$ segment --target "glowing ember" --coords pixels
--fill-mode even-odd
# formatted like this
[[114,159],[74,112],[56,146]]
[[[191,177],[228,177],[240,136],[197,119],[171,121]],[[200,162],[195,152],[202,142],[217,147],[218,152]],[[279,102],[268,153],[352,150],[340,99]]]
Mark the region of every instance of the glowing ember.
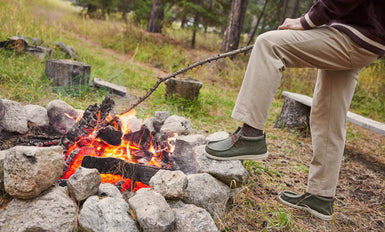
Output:
[[[87,131],[86,135],[76,137],[73,143],[67,149],[65,156],[68,167],[61,178],[68,179],[71,175],[75,173],[76,169],[81,166],[82,162],[84,156],[106,157],[112,157],[124,160],[132,163],[164,168],[171,168],[172,162],[168,159],[164,159],[164,155],[174,152],[175,148],[175,138],[168,138],[161,142],[155,142],[151,133],[141,125],[140,130],[135,132],[131,132],[132,125],[129,124],[135,119],[135,111],[132,111],[118,116],[118,120],[110,121],[115,118],[111,115],[107,116],[105,122],[100,122],[100,111],[97,115],[97,123],[91,131]],[[102,182],[106,182],[121,186],[121,191],[131,190],[135,191],[142,187],[150,187],[138,181],[132,184],[130,179],[124,178],[120,175],[106,174],[101,174]],[[99,125],[109,125],[103,127],[101,131]]]

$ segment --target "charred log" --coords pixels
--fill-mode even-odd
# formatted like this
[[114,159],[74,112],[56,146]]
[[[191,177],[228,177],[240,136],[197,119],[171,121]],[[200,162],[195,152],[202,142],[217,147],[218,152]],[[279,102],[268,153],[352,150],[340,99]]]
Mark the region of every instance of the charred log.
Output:
[[100,173],[105,174],[111,174],[120,175],[124,178],[129,178],[134,182],[138,181],[148,185],[151,178],[154,175],[163,168],[161,168],[132,163],[116,158],[109,157],[105,158],[89,156],[84,156],[82,163],[82,167],[89,168],[96,168]]
[[[113,113],[113,108],[115,104],[112,98],[106,97],[100,106],[96,104],[88,106],[84,113],[82,118],[71,128],[63,138],[62,143],[67,150],[69,146],[72,145],[80,139],[89,136],[92,132],[96,131],[101,131],[102,132],[109,129],[105,129],[106,125],[102,122],[106,121],[107,116],[111,113]],[[115,123],[111,123],[111,125],[119,126],[119,120],[120,119],[116,118]]]

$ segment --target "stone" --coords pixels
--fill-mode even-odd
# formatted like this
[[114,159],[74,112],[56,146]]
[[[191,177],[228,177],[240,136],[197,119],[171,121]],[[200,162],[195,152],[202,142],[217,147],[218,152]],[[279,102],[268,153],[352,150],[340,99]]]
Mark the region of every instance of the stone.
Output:
[[204,209],[199,207],[192,204],[187,204],[173,209],[176,220],[175,232],[219,232],[218,228],[216,226],[214,221],[209,213]]
[[27,120],[35,124],[39,127],[48,127],[49,125],[49,119],[47,111],[44,107],[37,105],[27,104],[29,105],[25,105],[24,108],[26,114]]
[[130,114],[126,114],[128,115],[123,115],[119,116],[119,119],[124,122],[125,125],[129,125],[131,127],[127,128],[130,130],[128,131],[123,131],[124,134],[131,132],[131,133],[139,131],[141,128],[143,123],[143,119],[140,119],[136,117],[137,116]]
[[136,225],[136,222],[130,217],[129,212],[129,206],[127,202],[122,198],[105,197],[91,196],[84,203],[80,212],[78,220],[79,220],[80,227],[86,231],[99,232],[111,232],[109,231],[118,232],[140,232]]
[[49,102],[46,107],[48,116],[49,118],[50,124],[54,130],[61,134],[66,134],[69,130],[69,129],[73,127],[76,122],[76,119],[81,116],[82,116],[81,111],[75,109],[71,106],[65,102],[61,100],[54,100],[50,102]]
[[249,173],[247,171],[243,166],[240,160],[236,160],[222,161],[210,159],[205,156],[205,145],[195,147],[195,152],[197,164],[197,173],[208,173],[210,174],[232,188],[236,188],[246,184],[249,177]]
[[98,196],[107,197],[117,198],[121,198],[123,197],[121,193],[118,188],[114,185],[110,183],[101,183],[99,187],[98,192],[97,191]]
[[161,128],[165,121],[170,115],[168,111],[156,111],[154,115],[154,118],[153,125],[156,132],[159,132]]
[[186,174],[193,174],[197,173],[197,164],[194,153],[194,147],[189,143],[183,140],[176,139],[175,144],[175,150],[174,152],[169,154],[173,161],[173,168],[183,171]]
[[0,121],[0,127],[9,132],[16,132],[20,134],[24,134],[28,132],[28,124],[24,109],[22,105],[20,103],[4,99],[3,98],[2,103],[3,101],[3,106],[4,114],[1,120]]
[[66,193],[65,188],[61,187],[52,187],[35,198],[27,200],[14,199],[9,202],[6,208],[0,209],[0,231],[4,232],[27,231],[51,231],[70,232],[75,231],[77,218],[77,206]]
[[7,152],[4,163],[4,186],[6,191],[13,197],[23,199],[30,199],[35,197],[55,183],[62,174],[64,165],[64,156],[62,146],[41,147],[25,146],[17,146],[7,150]]
[[172,115],[165,120],[160,130],[160,132],[164,134],[171,133],[176,133],[179,135],[187,135],[193,133],[193,131],[192,127],[190,123],[186,118],[175,115]]
[[181,135],[176,137],[177,140],[182,140],[188,143],[192,146],[194,146],[205,145],[207,142],[206,137],[203,135],[199,134],[195,134],[193,135]]
[[209,174],[207,173],[201,173],[197,174],[192,174],[187,176],[188,180],[188,185],[186,190],[187,194],[187,197],[183,198],[183,202],[190,204],[194,204],[199,207],[206,209],[210,214],[214,215],[214,218],[220,218],[224,215],[226,206],[230,195],[230,188]]
[[135,193],[135,195],[128,199],[129,206],[133,211],[137,221],[140,225],[141,231],[146,232],[152,231],[163,232],[173,231],[175,224],[175,217],[173,212],[163,196],[153,190],[146,188],[142,188]]
[[0,121],[1,121],[5,114],[5,107],[2,99],[0,97]]
[[153,117],[146,119],[143,123],[143,125],[152,133],[150,134],[155,134],[156,132],[154,125],[155,118]]
[[150,185],[153,190],[159,193],[166,199],[180,199],[184,197],[186,193],[187,181],[187,177],[183,172],[179,170],[175,171],[165,170],[159,170],[150,180]]
[[75,173],[69,178],[68,177],[67,184],[68,190],[71,196],[75,198],[78,201],[82,201],[86,199],[90,196],[97,194],[99,187],[101,183],[101,177],[99,171],[96,169],[92,169],[86,168],[79,166],[81,167],[78,167]]
[[217,141],[225,139],[231,135],[227,132],[223,131],[219,131],[209,135],[210,136],[207,136],[206,140],[209,141]]

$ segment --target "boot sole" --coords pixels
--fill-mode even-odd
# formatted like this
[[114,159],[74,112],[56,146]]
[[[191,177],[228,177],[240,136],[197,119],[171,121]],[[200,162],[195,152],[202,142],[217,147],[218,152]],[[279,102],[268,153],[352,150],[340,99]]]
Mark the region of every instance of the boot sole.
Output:
[[320,213],[315,210],[314,210],[309,207],[305,206],[301,206],[295,205],[282,199],[280,195],[279,198],[279,200],[284,204],[291,207],[302,210],[306,211],[319,218],[325,220],[332,220],[332,216],[328,215],[325,215]]
[[204,153],[207,157],[212,159],[224,161],[227,160],[263,160],[267,158],[268,158],[268,152],[264,153],[265,154],[247,155],[243,155],[228,157],[219,157],[208,154],[206,151]]

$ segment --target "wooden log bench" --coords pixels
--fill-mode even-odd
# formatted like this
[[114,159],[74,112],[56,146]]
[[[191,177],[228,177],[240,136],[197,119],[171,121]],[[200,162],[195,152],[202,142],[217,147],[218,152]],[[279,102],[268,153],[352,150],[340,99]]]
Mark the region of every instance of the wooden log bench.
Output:
[[[282,94],[285,98],[284,104],[280,115],[278,119],[275,124],[275,128],[288,128],[290,129],[297,128],[309,130],[309,122],[310,110],[312,103],[312,98],[308,96],[296,93],[288,92],[283,90]],[[362,116],[349,111],[347,114],[347,121],[374,132],[385,136],[385,124]]]

